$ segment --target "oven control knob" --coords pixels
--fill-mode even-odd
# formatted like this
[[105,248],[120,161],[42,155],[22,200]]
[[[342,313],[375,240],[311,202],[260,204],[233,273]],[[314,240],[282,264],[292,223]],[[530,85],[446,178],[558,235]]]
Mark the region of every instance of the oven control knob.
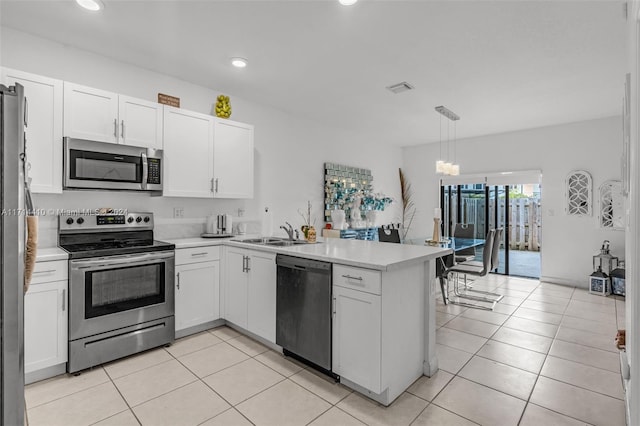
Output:
[[134,218],[130,216],[131,217],[128,217],[127,221],[128,223],[132,223],[134,220]]
[[66,222],[69,226],[70,225],[74,223],[74,219],[70,217],[66,220]]
[[142,219],[139,215],[136,219],[136,222],[139,223],[143,220]]
[[84,219],[81,217],[76,220],[77,224],[81,224],[80,225],[84,223]]
[[150,220],[151,219],[147,216],[145,216],[143,220],[144,220],[145,223],[148,223]]

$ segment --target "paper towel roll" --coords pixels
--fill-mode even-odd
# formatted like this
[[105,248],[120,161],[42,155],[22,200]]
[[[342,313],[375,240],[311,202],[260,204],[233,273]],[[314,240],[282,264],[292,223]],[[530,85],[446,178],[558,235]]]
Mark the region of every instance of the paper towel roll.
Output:
[[230,214],[227,214],[226,217],[226,223],[225,230],[224,232],[228,234],[232,234],[233,226],[232,227],[233,222],[232,217]]
[[215,215],[208,215],[206,219],[206,228],[205,232],[207,233],[212,234],[216,233],[217,219]]
[[262,236],[272,236],[273,230],[273,220],[271,212],[268,207],[265,207],[262,218]]

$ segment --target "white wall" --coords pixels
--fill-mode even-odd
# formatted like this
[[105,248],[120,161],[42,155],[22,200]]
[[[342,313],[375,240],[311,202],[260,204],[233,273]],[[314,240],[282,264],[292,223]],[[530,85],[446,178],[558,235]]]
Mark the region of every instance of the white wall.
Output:
[[[211,200],[157,197],[141,194],[105,192],[66,192],[62,195],[36,195],[35,200],[37,208],[93,208],[103,206],[150,210],[155,212],[161,223],[203,223],[204,216],[214,213],[227,213],[236,215],[239,207],[245,209],[247,218],[261,219],[260,213],[266,205],[271,208],[275,230],[286,220],[298,226],[303,222],[296,210],[306,210],[307,199],[312,202],[317,227],[323,227],[323,162],[331,162],[371,169],[374,177],[374,188],[394,197],[399,194],[398,171],[402,156],[400,148],[387,147],[370,135],[355,134],[294,117],[267,105],[262,105],[225,93],[230,96],[233,109],[232,120],[255,124],[255,198],[251,200]],[[210,114],[219,91],[189,83],[178,79],[56,43],[5,27],[0,29],[0,65],[145,99],[156,101],[158,91],[181,98],[181,108]],[[185,207],[185,220],[172,220],[173,207]],[[194,227],[181,227],[183,233],[194,234]],[[396,215],[394,208],[384,214],[390,219]],[[41,220],[46,228],[53,223]]]
[[[622,148],[621,117],[613,117],[602,119],[521,131],[457,141],[457,159],[463,174],[539,169],[543,173],[541,194],[542,218],[542,247],[541,272],[543,280],[587,287],[587,277],[592,271],[592,255],[597,253],[604,239],[610,239],[612,254],[624,258],[624,232],[603,230],[598,227],[597,212],[591,217],[571,217],[565,214],[565,178],[570,171],[577,169],[588,171],[593,177],[594,206],[597,206],[597,190],[604,181],[610,179],[620,179],[620,159]],[[403,167],[415,190],[415,201],[419,212],[412,228],[412,235],[431,235],[433,210],[439,203],[439,178],[435,173],[435,162],[439,156],[439,143],[403,148]]]

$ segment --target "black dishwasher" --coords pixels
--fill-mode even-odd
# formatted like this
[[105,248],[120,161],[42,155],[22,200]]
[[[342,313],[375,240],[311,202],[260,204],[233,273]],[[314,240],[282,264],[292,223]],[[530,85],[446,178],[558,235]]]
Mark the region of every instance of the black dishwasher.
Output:
[[331,375],[332,341],[332,263],[318,261],[278,254],[276,258],[277,269],[276,344],[284,348],[284,354],[302,360],[327,374]]

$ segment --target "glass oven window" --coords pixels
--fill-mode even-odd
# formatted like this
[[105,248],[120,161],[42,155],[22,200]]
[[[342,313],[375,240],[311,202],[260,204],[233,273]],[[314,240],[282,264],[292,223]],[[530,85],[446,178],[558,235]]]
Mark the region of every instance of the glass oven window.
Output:
[[77,150],[71,150],[70,155],[70,164],[71,168],[70,173],[72,179],[140,183],[142,180],[142,166],[140,157],[129,156]]
[[85,318],[91,318],[165,302],[165,266],[163,262],[146,265],[85,272]]

